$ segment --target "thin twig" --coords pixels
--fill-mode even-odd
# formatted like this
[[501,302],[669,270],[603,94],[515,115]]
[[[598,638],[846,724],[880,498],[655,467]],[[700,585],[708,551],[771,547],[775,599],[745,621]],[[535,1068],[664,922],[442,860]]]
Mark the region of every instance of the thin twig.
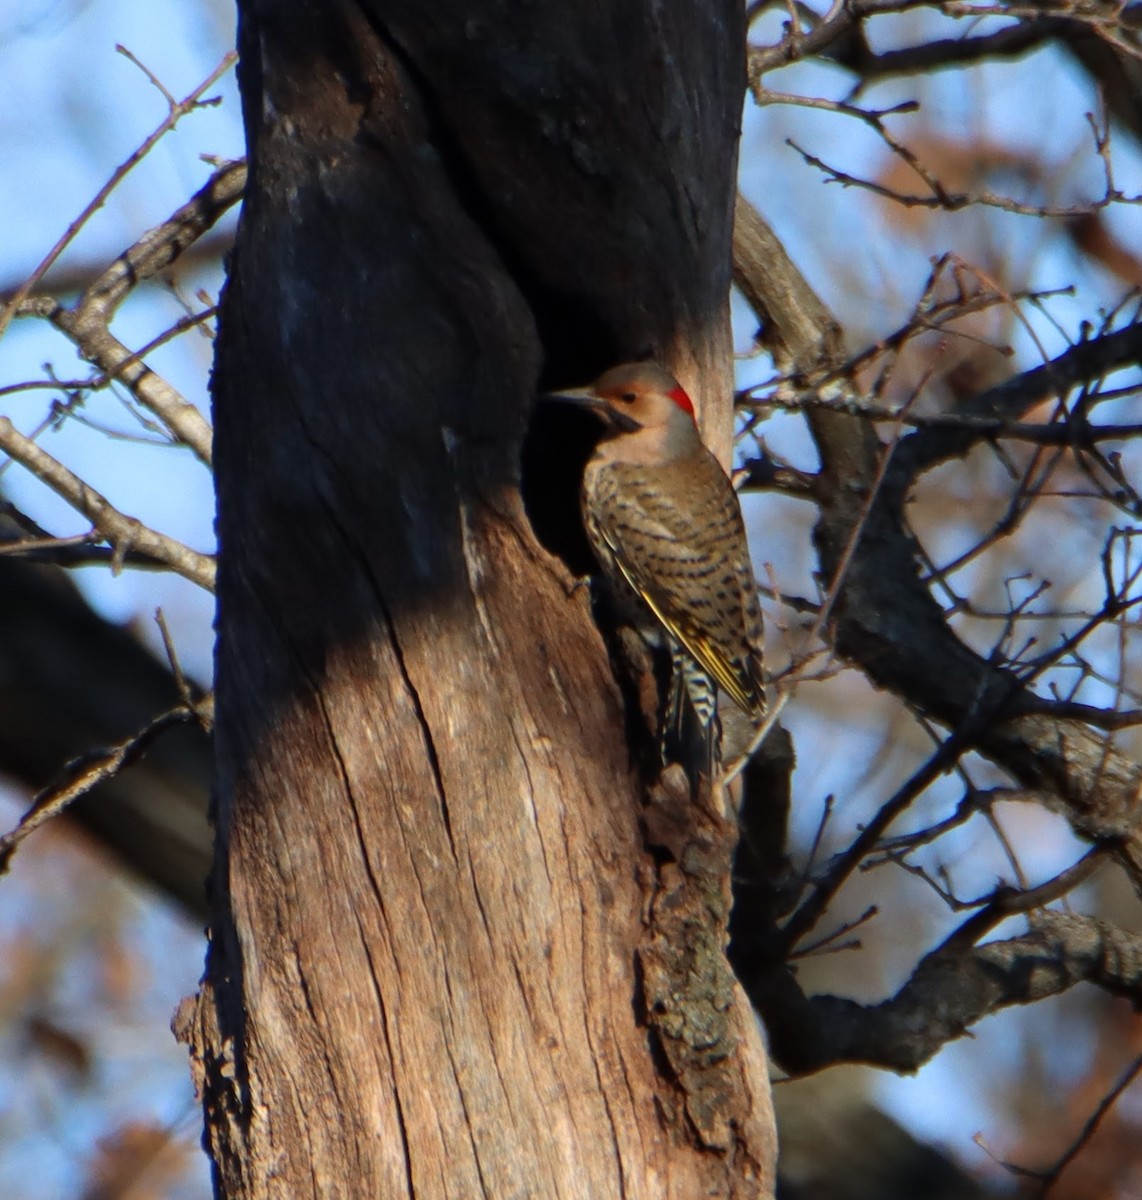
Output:
[[1039,1200],[1047,1195],[1067,1168],[1090,1141],[1102,1120],[1122,1094],[1142,1072],[1142,1055],[1139,1055],[1126,1069],[1108,1093],[1102,1098],[1073,1141],[1051,1167],[1045,1170],[1026,1167],[997,1158],[997,1162],[1013,1175],[1038,1181],[1041,1185],[1035,1194]]
[[116,509],[100,494],[35,443],[17,431],[9,418],[0,416],[0,448],[27,469],[91,521],[115,548],[117,557],[112,569],[121,564],[123,556],[131,549],[136,549],[167,564],[170,568],[208,591],[214,590],[216,564],[212,556],[200,553],[169,537],[158,533]]
[[25,838],[101,783],[112,778],[138,758],[160,733],[175,725],[184,724],[197,719],[193,708],[180,706],[157,717],[131,738],[110,748],[87,755],[66,767],[61,779],[39,793],[16,827],[0,838],[0,874],[6,873],[15,850]]
[[886,830],[934,780],[951,768],[961,755],[971,747],[976,730],[966,725],[943,742],[941,746],[881,807],[872,820],[867,823],[846,850],[841,853],[823,876],[812,885],[810,894],[782,927],[781,940],[788,953],[805,933],[814,926],[843,884],[867,855],[874,850]]
[[[802,947],[789,955],[789,960],[801,959],[817,955],[828,949],[838,949],[833,944],[850,932],[867,923],[879,915],[879,907],[874,904],[869,906],[856,918],[845,922],[835,930],[817,940]],[[859,948],[859,942],[844,944],[843,949]]]
[[168,89],[162,83],[155,73],[145,66],[139,58],[125,46],[117,43],[115,47],[116,51],[125,57],[143,72],[148,79],[166,100],[171,111],[175,109],[178,103]]
[[0,312],[0,337],[2,337],[20,304],[29,294],[90,218],[105,202],[109,195],[122,180],[178,122],[185,115],[200,106],[200,97],[227,72],[237,59],[237,53],[232,51],[226,54],[210,75],[183,100],[174,106],[156,129],[117,169],[24,282]]
[[[196,194],[159,226],[152,228],[101,272],[70,310],[50,297],[39,296],[21,303],[18,294],[12,301],[20,315],[44,316],[74,342],[84,358],[102,370],[102,382],[119,379],[141,405],[157,416],[176,441],[189,447],[204,464],[210,466],[212,455],[212,429],[203,414],[164,379],[147,367],[141,359],[160,344],[209,318],[214,309],[180,320],[141,350],[132,352],[110,332],[110,322],[116,309],[132,288],[168,267],[242,197],[247,176],[246,163],[239,161],[222,165]],[[102,384],[99,378],[81,386],[97,387]]]

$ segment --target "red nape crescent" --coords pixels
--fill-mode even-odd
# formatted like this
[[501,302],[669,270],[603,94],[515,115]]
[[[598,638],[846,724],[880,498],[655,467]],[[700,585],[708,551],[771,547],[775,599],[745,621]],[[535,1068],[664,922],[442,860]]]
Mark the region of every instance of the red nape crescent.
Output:
[[677,386],[668,393],[677,406],[692,417],[696,416],[691,399],[681,385]]

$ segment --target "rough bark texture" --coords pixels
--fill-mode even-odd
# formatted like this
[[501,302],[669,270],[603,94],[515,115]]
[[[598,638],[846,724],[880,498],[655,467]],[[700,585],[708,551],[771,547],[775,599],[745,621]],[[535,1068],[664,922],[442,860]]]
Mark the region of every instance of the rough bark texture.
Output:
[[[214,923],[207,978],[187,1025],[203,1092],[219,1193],[231,1197],[670,1197],[770,1195],[775,1154],[764,1052],[753,1017],[722,956],[734,823],[704,817],[664,846],[646,828],[643,788],[631,769],[621,704],[586,597],[534,538],[519,495],[521,445],[539,375],[579,382],[610,361],[653,350],[723,419],[730,403],[727,313],[732,194],[743,69],[742,13],[736,4],[465,6],[463,15],[431,5],[241,4],[241,81],[250,152],[250,183],[225,297],[214,388],[220,543]],[[671,939],[685,928],[703,935],[701,986],[684,990],[694,950]]]

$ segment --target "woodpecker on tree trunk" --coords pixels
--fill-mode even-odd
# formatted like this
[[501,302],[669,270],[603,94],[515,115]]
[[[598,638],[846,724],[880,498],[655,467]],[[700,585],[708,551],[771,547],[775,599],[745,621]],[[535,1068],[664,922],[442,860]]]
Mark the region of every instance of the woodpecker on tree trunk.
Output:
[[764,715],[762,618],[737,495],[727,474],[700,439],[690,398],[670,373],[652,362],[615,366],[588,387],[560,391],[548,397],[589,407],[605,424],[605,433],[584,472],[580,502],[588,538],[609,583],[620,602],[633,593],[667,635],[673,657],[676,717],[685,693],[706,742],[706,772],[712,771],[719,752],[717,689],[724,691],[757,726]]

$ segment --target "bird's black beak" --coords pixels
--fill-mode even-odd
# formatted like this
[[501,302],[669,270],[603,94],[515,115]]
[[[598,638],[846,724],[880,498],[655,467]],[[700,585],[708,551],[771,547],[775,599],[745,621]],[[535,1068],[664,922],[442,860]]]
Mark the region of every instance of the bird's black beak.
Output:
[[549,401],[570,404],[590,410],[615,432],[633,432],[643,427],[628,414],[614,408],[610,403],[601,397],[590,387],[563,389],[558,392],[541,394],[540,399],[545,402]]

